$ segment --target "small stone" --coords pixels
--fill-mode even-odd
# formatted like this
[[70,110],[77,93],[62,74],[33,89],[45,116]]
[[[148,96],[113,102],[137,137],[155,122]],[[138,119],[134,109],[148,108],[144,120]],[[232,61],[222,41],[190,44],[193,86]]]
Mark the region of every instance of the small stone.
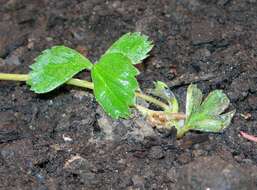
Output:
[[145,181],[143,177],[136,175],[135,174],[132,178],[133,185],[136,187],[140,188],[144,188],[144,183]]
[[150,158],[155,159],[160,159],[164,158],[164,154],[162,148],[159,146],[155,146],[151,147],[149,155]]
[[244,77],[241,77],[234,79],[230,86],[230,91],[228,93],[229,98],[233,101],[239,100],[243,100],[248,94],[248,92],[250,88],[250,84],[247,79],[244,78]]
[[182,154],[178,156],[178,160],[181,164],[185,164],[191,161],[191,155],[189,153],[185,152],[186,153],[182,153]]
[[53,38],[51,37],[46,37],[45,39],[49,42],[53,41]]
[[111,5],[113,8],[117,8],[121,6],[121,1],[114,1]]
[[18,56],[14,55],[10,55],[12,56],[8,56],[5,60],[5,63],[8,65],[13,65],[17,66],[21,64],[21,63]]
[[250,96],[249,96],[247,100],[250,107],[254,110],[256,110],[257,108],[257,96],[252,95]]
[[76,48],[77,51],[86,57],[88,56],[88,51],[86,47],[82,45],[78,45]]
[[2,158],[7,164],[12,165],[18,168],[22,168],[24,169],[31,166],[32,165],[27,163],[35,162],[35,161],[37,158],[33,156],[34,152],[33,145],[30,139],[23,139],[21,140],[17,140],[7,144],[7,142],[0,150],[0,154]]
[[135,126],[132,130],[127,133],[126,137],[128,141],[132,143],[135,142],[140,142],[144,141],[144,139],[148,138],[152,138],[156,137],[157,134],[154,131],[152,127],[152,126],[145,121],[145,119],[135,113],[135,118],[132,124],[133,125]]
[[87,92],[85,91],[71,90],[71,92],[76,99],[77,97],[80,101],[84,98],[87,97]]
[[175,168],[172,168],[168,170],[167,175],[168,179],[173,183],[175,183],[177,180],[177,174]]
[[230,0],[218,0],[217,5],[219,6],[223,6],[227,5],[227,2],[228,4]]
[[251,173],[256,170],[249,171],[249,167],[247,170],[243,167],[235,163],[230,161],[226,161],[217,156],[213,156],[211,157],[202,157],[184,166],[178,170],[178,180],[176,184],[176,189],[223,189],[244,190],[251,189],[255,189],[254,178],[255,177],[251,177]]
[[10,0],[3,5],[3,6],[6,10],[10,11],[14,11],[22,8],[26,5],[25,4],[21,2],[23,1],[16,0]]
[[101,113],[101,116],[98,120],[97,118],[97,122],[100,128],[103,130],[105,137],[106,140],[113,140],[114,138],[114,126],[111,124],[113,124],[111,119],[105,114],[101,108],[99,108],[98,111],[99,112]]
[[25,43],[26,39],[27,40],[26,36],[23,31],[21,31],[17,25],[13,23],[7,22],[0,22],[0,29],[1,27],[0,34],[1,38],[0,39],[0,57],[4,57],[7,56],[7,55],[18,47]]
[[62,136],[64,141],[67,142],[72,142],[73,140],[71,137],[67,136],[64,134]]
[[16,49],[10,53],[11,54],[7,56],[5,60],[5,64],[8,65],[12,65],[17,66],[21,64],[20,56],[21,58],[24,53],[25,49],[24,47],[20,47]]
[[83,171],[89,171],[91,166],[91,163],[87,160],[79,155],[74,155],[76,156],[72,156],[70,159],[65,162],[64,167],[66,169],[68,169],[74,171],[76,174],[78,170],[78,173],[81,173]]
[[0,59],[0,67],[4,65],[5,64],[5,60],[1,58]]
[[35,40],[34,38],[29,38],[28,41],[27,48],[31,50],[32,49],[34,48],[35,42],[34,44]]
[[206,48],[202,48],[197,50],[196,51],[193,56],[193,59],[198,61],[203,60],[207,60],[205,59],[211,56],[211,52]]
[[38,173],[34,175],[36,179],[39,183],[44,183],[45,181],[45,176],[43,174],[39,173]]
[[192,43],[195,45],[212,42],[213,41],[218,40],[221,38],[220,33],[216,25],[213,23],[209,21],[202,21],[200,22],[193,22],[192,25],[192,29],[191,33]]
[[97,184],[99,183],[98,179],[97,179],[95,174],[91,172],[84,172],[86,173],[81,173],[80,175],[80,179],[81,183],[88,185],[92,185]]
[[192,0],[188,1],[188,6],[189,10],[194,11],[196,11],[198,8],[199,10],[199,8],[201,5],[199,1],[197,0]]
[[195,151],[194,149],[192,153],[194,157],[198,157],[204,155],[205,151],[204,151],[200,149],[196,149]]

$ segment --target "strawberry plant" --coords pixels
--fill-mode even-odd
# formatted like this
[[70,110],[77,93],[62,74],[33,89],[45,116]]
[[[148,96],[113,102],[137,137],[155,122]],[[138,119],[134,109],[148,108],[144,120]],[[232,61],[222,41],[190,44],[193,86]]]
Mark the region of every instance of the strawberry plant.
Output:
[[[105,53],[96,64],[92,64],[88,59],[75,50],[69,48],[64,46],[55,46],[49,49],[45,50],[35,59],[35,63],[30,66],[31,71],[27,74],[14,74],[0,73],[0,80],[26,81],[32,91],[39,94],[49,92],[64,84],[72,85],[84,88],[92,89],[97,102],[98,102],[109,116],[115,119],[122,118],[129,118],[131,113],[130,109],[135,108],[139,110],[154,127],[163,127],[168,128],[175,127],[177,130],[177,138],[181,137],[190,130],[194,130],[206,132],[220,132],[229,125],[233,116],[235,111],[223,113],[228,107],[230,102],[227,96],[220,90],[214,90],[203,100],[203,95],[201,91],[196,85],[192,84],[187,88],[186,110],[186,114],[179,112],[179,105],[175,96],[170,90],[165,83],[158,81],[155,84],[155,88],[149,91],[149,95],[141,92],[136,77],[139,73],[135,66],[147,57],[153,46],[152,42],[146,36],[139,33],[129,33],[124,35],[113,44]],[[73,78],[79,71],[90,70],[92,82]],[[136,98],[140,98],[151,103],[160,108],[158,111],[147,108],[141,105],[136,104]]]

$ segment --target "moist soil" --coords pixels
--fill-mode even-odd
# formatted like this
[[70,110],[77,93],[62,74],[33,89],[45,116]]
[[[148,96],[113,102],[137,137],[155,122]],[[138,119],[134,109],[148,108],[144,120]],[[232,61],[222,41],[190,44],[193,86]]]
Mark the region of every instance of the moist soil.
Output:
[[[175,139],[176,130],[161,131],[151,128],[135,110],[130,120],[112,120],[103,112],[90,91],[64,86],[48,94],[36,95],[23,82],[0,81],[0,190],[61,190],[128,189],[202,189],[237,190],[257,188],[257,144],[241,137],[238,132],[243,131],[256,136],[257,130],[257,0],[145,0],[117,0],[113,1],[97,0],[43,0],[39,1],[27,0],[0,0],[0,72],[17,73],[28,73],[33,60],[43,50],[57,44],[63,44],[79,51],[94,62],[98,59],[111,44],[124,33],[138,31],[149,36],[153,40],[155,45],[149,58],[139,66],[141,73],[138,79],[143,91],[146,91],[153,86],[153,81],[159,80],[166,82],[179,99],[182,112],[184,108],[186,87],[191,83],[197,84],[206,94],[215,89],[223,89],[231,100],[231,109],[238,110],[231,124],[223,133],[218,134],[190,132],[180,140]],[[88,72],[78,74],[79,78],[90,79]]]

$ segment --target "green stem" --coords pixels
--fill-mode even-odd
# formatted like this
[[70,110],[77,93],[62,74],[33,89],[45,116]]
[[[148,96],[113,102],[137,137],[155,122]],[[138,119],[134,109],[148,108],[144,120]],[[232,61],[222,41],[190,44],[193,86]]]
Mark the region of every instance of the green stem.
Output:
[[142,93],[136,92],[135,95],[140,98],[152,103],[160,107],[164,110],[170,109],[168,108],[170,107],[166,104],[153,97]]
[[176,128],[177,130],[177,134],[176,135],[177,139],[179,139],[183,137],[190,129],[191,128],[189,128],[185,125],[181,128]]
[[[29,79],[29,75],[25,74],[14,74],[0,73],[0,80],[4,80],[19,81],[27,81]],[[84,80],[76,79],[71,79],[65,83],[67,84],[79,87],[87,88],[89,89],[93,89],[93,84],[94,83],[90,82]]]
[[[14,74],[0,73],[0,80],[4,80],[21,81],[26,81],[29,79],[29,75],[25,74]],[[156,105],[161,107],[161,108],[165,110],[169,108],[166,104],[151,96],[137,92],[136,91],[135,95],[140,98],[152,103]],[[85,80],[75,79],[73,78],[66,82],[66,84],[75,86],[85,88],[92,89],[94,88],[93,83]]]
[[19,81],[27,81],[29,78],[30,77],[26,74],[14,74],[0,73],[0,80],[4,80]]
[[94,87],[92,82],[86,81],[87,80],[73,79],[75,78],[71,79],[65,83],[67,84],[75,86],[80,87],[91,89],[93,90]]

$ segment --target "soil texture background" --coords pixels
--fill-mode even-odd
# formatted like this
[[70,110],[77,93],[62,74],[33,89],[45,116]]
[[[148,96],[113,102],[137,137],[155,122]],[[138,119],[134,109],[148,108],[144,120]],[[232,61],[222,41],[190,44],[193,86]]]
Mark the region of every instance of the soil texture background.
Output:
[[[231,99],[230,109],[235,108],[237,112],[230,126],[221,134],[189,132],[182,140],[175,140],[175,131],[158,131],[151,128],[138,113],[134,112],[130,120],[112,120],[103,112],[90,91],[64,86],[48,94],[36,96],[24,83],[0,81],[0,190],[90,190],[99,189],[158,190],[165,189],[186,190],[191,189],[208,190],[247,190],[257,189],[257,144],[246,140],[239,135],[240,130],[257,136],[257,0],[101,0],[0,0],[0,72],[13,73],[29,73],[29,66],[42,50],[58,44],[63,44],[77,50],[95,63],[109,46],[124,33],[138,31],[149,36],[155,44],[150,57],[139,66],[141,73],[138,78],[143,92],[150,88],[156,80],[167,82],[181,103],[181,109],[184,110],[186,88],[191,83],[197,84],[203,91],[205,95],[215,89],[222,89]],[[79,78],[90,79],[89,73],[79,73]]]

